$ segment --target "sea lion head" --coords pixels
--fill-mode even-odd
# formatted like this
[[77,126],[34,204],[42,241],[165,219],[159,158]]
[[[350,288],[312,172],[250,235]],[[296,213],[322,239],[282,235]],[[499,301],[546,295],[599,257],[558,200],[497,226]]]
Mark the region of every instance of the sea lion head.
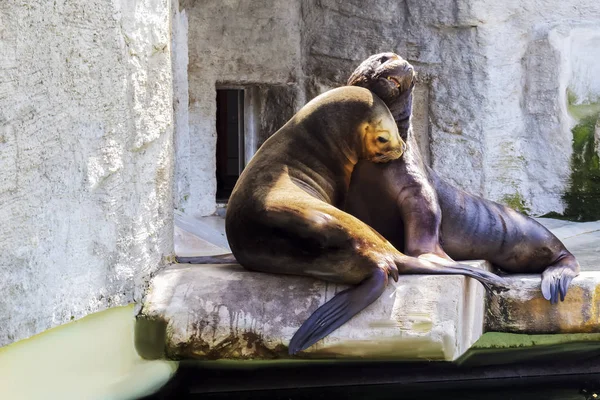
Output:
[[363,150],[363,158],[373,162],[381,163],[391,161],[400,158],[405,150],[406,146],[399,134],[398,129],[386,107],[382,104],[382,111],[388,114],[383,117],[381,113],[375,115],[376,117],[361,124],[360,133]]
[[388,52],[378,54],[371,56],[361,63],[352,74],[348,80],[347,84],[351,86],[358,86],[366,88],[374,93],[383,100],[390,110],[398,126],[408,128],[412,107],[412,92],[415,82],[415,75],[414,68],[405,60],[394,53]]

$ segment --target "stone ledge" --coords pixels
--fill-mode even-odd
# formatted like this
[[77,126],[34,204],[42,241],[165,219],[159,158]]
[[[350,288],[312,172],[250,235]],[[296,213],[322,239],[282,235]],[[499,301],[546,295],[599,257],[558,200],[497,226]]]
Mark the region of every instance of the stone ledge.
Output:
[[[158,273],[151,283],[139,319],[145,331],[137,333],[138,341],[143,341],[150,337],[160,338],[155,342],[137,346],[144,357],[157,358],[162,351],[156,351],[156,347],[163,347],[168,359],[275,359],[298,358],[287,355],[287,344],[296,330],[311,313],[345,287],[310,278],[248,272],[238,265],[185,265],[175,264]],[[352,358],[418,360],[453,360],[458,358],[482,335],[485,291],[475,280],[461,276],[432,276],[410,275],[401,277],[399,283],[391,284],[378,300],[346,324],[298,356],[305,358]],[[152,321],[157,330],[166,331],[166,337],[160,333],[147,333]],[[486,262],[468,262],[469,265],[487,267]]]
[[522,275],[506,276],[510,283],[511,290],[500,294],[488,296],[488,305],[485,319],[487,331],[534,334],[569,333],[595,333],[600,332],[600,271],[583,271],[572,282],[564,302],[552,305],[542,297],[540,289],[541,280],[539,275]]

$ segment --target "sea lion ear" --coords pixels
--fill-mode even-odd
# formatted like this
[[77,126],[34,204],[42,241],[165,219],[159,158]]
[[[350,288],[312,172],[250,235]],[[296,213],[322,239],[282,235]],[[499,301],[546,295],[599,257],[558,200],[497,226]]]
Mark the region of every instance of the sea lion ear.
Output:
[[373,131],[376,131],[375,124],[372,123],[367,121],[362,123],[359,129],[359,134],[360,136],[363,141],[371,137]]
[[357,73],[356,72],[351,75],[347,82],[347,85],[354,86],[359,86],[364,87],[368,84],[367,79],[364,75],[362,71],[361,71]]

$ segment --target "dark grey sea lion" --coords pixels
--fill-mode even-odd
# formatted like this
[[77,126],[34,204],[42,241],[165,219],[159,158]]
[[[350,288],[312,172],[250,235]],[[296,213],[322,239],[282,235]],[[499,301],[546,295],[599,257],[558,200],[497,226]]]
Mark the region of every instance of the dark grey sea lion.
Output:
[[359,65],[348,80],[348,84],[369,89],[384,101],[394,116],[400,135],[407,144],[407,148],[402,158],[383,165],[360,161],[354,169],[345,209],[375,229],[405,253],[416,257],[426,255],[432,260],[439,258],[464,260],[486,259],[503,271],[511,273],[542,273],[541,289],[544,297],[554,303],[565,298],[570,281],[579,274],[580,267],[575,258],[551,232],[536,221],[510,208],[468,193],[449,184],[423,162],[411,128],[410,119],[412,112],[412,85],[406,88],[389,78],[414,68],[395,53],[382,53],[370,57]]

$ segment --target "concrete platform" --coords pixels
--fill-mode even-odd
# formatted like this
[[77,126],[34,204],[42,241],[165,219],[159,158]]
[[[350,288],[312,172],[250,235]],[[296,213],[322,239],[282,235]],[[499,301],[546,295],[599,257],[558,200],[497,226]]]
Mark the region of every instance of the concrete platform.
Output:
[[532,334],[569,333],[600,333],[600,221],[580,223],[553,219],[539,218],[538,220],[555,234],[575,256],[581,265],[582,272],[571,284],[565,301],[553,306],[542,297],[540,291],[540,278],[536,275],[515,275],[507,277],[511,283],[511,290],[496,296],[489,296],[486,317],[486,331]]
[[564,302],[552,305],[542,297],[540,290],[540,277],[535,275],[512,276],[507,277],[510,283],[511,290],[498,295],[488,296],[485,321],[485,331],[536,334],[565,333],[600,333],[600,271],[582,271],[580,275],[572,281]]
[[[168,358],[231,359],[274,359],[291,358],[287,353],[287,346],[293,334],[312,312],[346,287],[310,278],[248,272],[238,265],[186,265],[176,264],[162,271],[154,278],[140,317],[149,320],[159,320],[166,329],[166,354]],[[453,360],[461,356],[482,334],[484,307],[484,288],[473,279],[460,276],[402,276],[398,284],[390,284],[384,294],[374,303],[342,327],[299,356],[314,358],[359,358]],[[482,266],[483,261],[470,264]]]
[[[538,219],[561,239],[580,261],[584,272],[573,281],[566,302],[553,306],[541,297],[539,275],[515,275],[508,278],[513,282],[512,289],[500,295],[487,295],[480,284],[469,278],[457,276],[402,276],[399,282],[390,286],[380,299],[335,332],[300,355],[299,358],[345,358],[411,360],[457,360],[487,331],[538,334],[600,332],[600,222],[580,223],[547,219]],[[165,355],[172,359],[288,359],[287,344],[301,323],[317,308],[345,287],[307,278],[248,272],[238,265],[179,265],[175,264],[157,274],[153,280],[140,315],[139,341],[146,342],[141,348],[149,358]],[[212,217],[197,225],[185,216],[177,216],[175,233],[176,251],[179,256],[227,254],[222,217]],[[481,267],[490,268],[486,262],[473,262]]]

